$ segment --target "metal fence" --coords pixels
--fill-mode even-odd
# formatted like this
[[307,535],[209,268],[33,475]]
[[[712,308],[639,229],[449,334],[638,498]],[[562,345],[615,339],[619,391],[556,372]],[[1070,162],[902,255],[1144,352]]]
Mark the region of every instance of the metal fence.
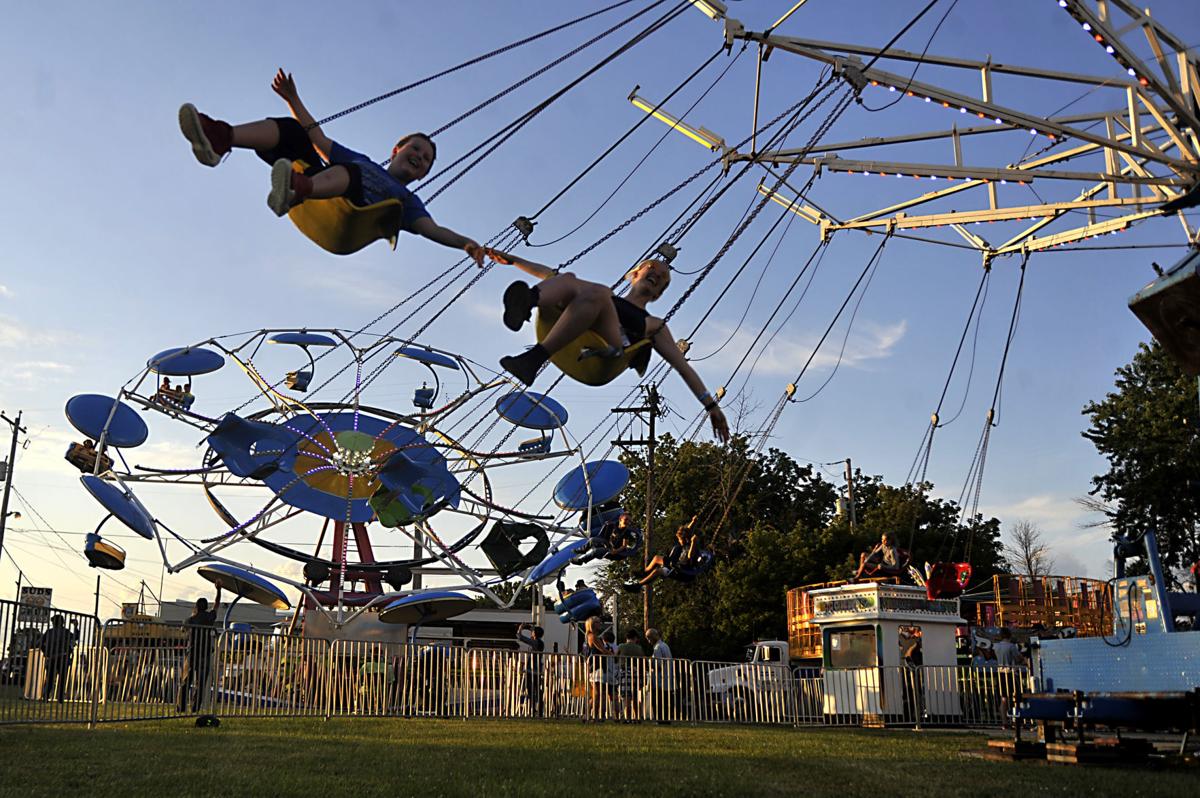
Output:
[[139,621],[110,621],[102,626],[92,617],[63,612],[33,613],[11,602],[0,603],[0,723],[129,721],[207,714],[249,717],[296,716],[330,717],[371,716],[482,718],[568,718],[587,721],[730,723],[789,726],[862,725],[996,726],[1002,724],[1017,696],[1033,688],[1024,669],[953,667],[826,669],[792,669],[785,665],[535,653],[447,644],[406,644],[300,638],[261,632],[223,631]]

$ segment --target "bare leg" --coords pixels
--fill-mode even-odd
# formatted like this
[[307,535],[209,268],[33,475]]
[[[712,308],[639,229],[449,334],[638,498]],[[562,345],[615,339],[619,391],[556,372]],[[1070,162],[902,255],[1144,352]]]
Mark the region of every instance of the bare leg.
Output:
[[590,329],[600,334],[608,344],[620,348],[622,343],[617,315],[611,299],[611,292],[606,286],[581,280],[571,275],[558,275],[542,282],[539,286],[539,308],[548,311],[562,309],[559,318],[545,338],[540,343],[549,354],[553,355],[582,333]]
[[312,190],[308,197],[315,199],[331,198],[344,195],[349,188],[350,182],[349,172],[345,166],[336,165],[323,170],[312,176]]

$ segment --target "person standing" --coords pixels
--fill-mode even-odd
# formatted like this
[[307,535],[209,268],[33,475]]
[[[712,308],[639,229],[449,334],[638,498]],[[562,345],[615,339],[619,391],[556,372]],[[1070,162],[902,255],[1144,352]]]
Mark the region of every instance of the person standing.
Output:
[[645,651],[639,641],[641,635],[634,629],[628,629],[625,635],[625,641],[617,649],[619,672],[619,696],[621,704],[621,721],[626,722],[635,722],[639,715],[635,710],[635,700],[641,678],[639,660],[645,657]]
[[672,652],[656,628],[648,628],[645,632],[646,641],[652,646],[652,669],[653,675],[650,681],[652,713],[655,721],[661,724],[669,723],[669,716],[673,704],[672,700],[673,686],[671,671]]
[[1016,667],[1023,664],[1019,648],[1012,640],[1012,631],[1003,627],[1000,631],[1000,639],[994,644],[993,648],[997,665],[1001,667]]
[[525,672],[527,694],[532,717],[541,717],[543,709],[542,700],[542,685],[543,655],[545,648],[543,627],[525,623],[518,626],[516,636],[522,652],[527,657]]
[[214,626],[217,612],[220,606],[221,589],[218,585],[213,606],[209,608],[207,599],[203,597],[197,599],[192,614],[183,624],[187,633],[188,647],[183,667],[183,678],[177,707],[179,712],[186,712],[190,697],[190,707],[192,712],[198,712],[202,704],[210,671],[213,651]]
[[38,646],[44,656],[44,680],[42,692],[42,700],[48,700],[53,689],[59,703],[63,702],[65,689],[75,646],[78,639],[78,620],[72,619],[70,629],[64,627],[64,617],[60,614],[55,614],[51,620],[51,627],[42,634]]

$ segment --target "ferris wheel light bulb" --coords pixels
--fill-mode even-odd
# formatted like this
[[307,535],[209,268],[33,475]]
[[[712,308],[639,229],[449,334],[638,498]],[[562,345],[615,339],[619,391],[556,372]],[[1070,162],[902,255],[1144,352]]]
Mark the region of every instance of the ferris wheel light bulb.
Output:
[[1058,0],[1058,5],[1062,8],[1066,8],[1067,4],[1066,0]]
[[1085,31],[1090,32],[1092,29],[1089,23],[1085,22],[1082,25],[1082,29]]
[[1106,53],[1111,55],[1115,53],[1115,52],[1114,48],[1110,45],[1106,45],[1105,48]]

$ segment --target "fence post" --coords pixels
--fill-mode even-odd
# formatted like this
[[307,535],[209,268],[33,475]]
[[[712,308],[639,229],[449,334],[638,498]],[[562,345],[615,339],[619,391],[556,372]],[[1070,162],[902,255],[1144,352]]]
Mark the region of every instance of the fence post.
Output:
[[331,715],[332,691],[332,684],[334,680],[334,651],[337,641],[326,641],[327,648],[326,665],[326,677],[324,680],[324,720],[329,722]]
[[[89,669],[91,673],[90,683],[91,695],[91,702],[88,725],[89,730],[95,729],[98,721],[99,696],[102,679],[107,677],[106,662],[103,662],[105,649],[105,639],[106,625],[102,625],[99,619],[94,617],[95,624],[93,637],[95,641],[94,651]],[[105,666],[102,672],[101,665]]]

